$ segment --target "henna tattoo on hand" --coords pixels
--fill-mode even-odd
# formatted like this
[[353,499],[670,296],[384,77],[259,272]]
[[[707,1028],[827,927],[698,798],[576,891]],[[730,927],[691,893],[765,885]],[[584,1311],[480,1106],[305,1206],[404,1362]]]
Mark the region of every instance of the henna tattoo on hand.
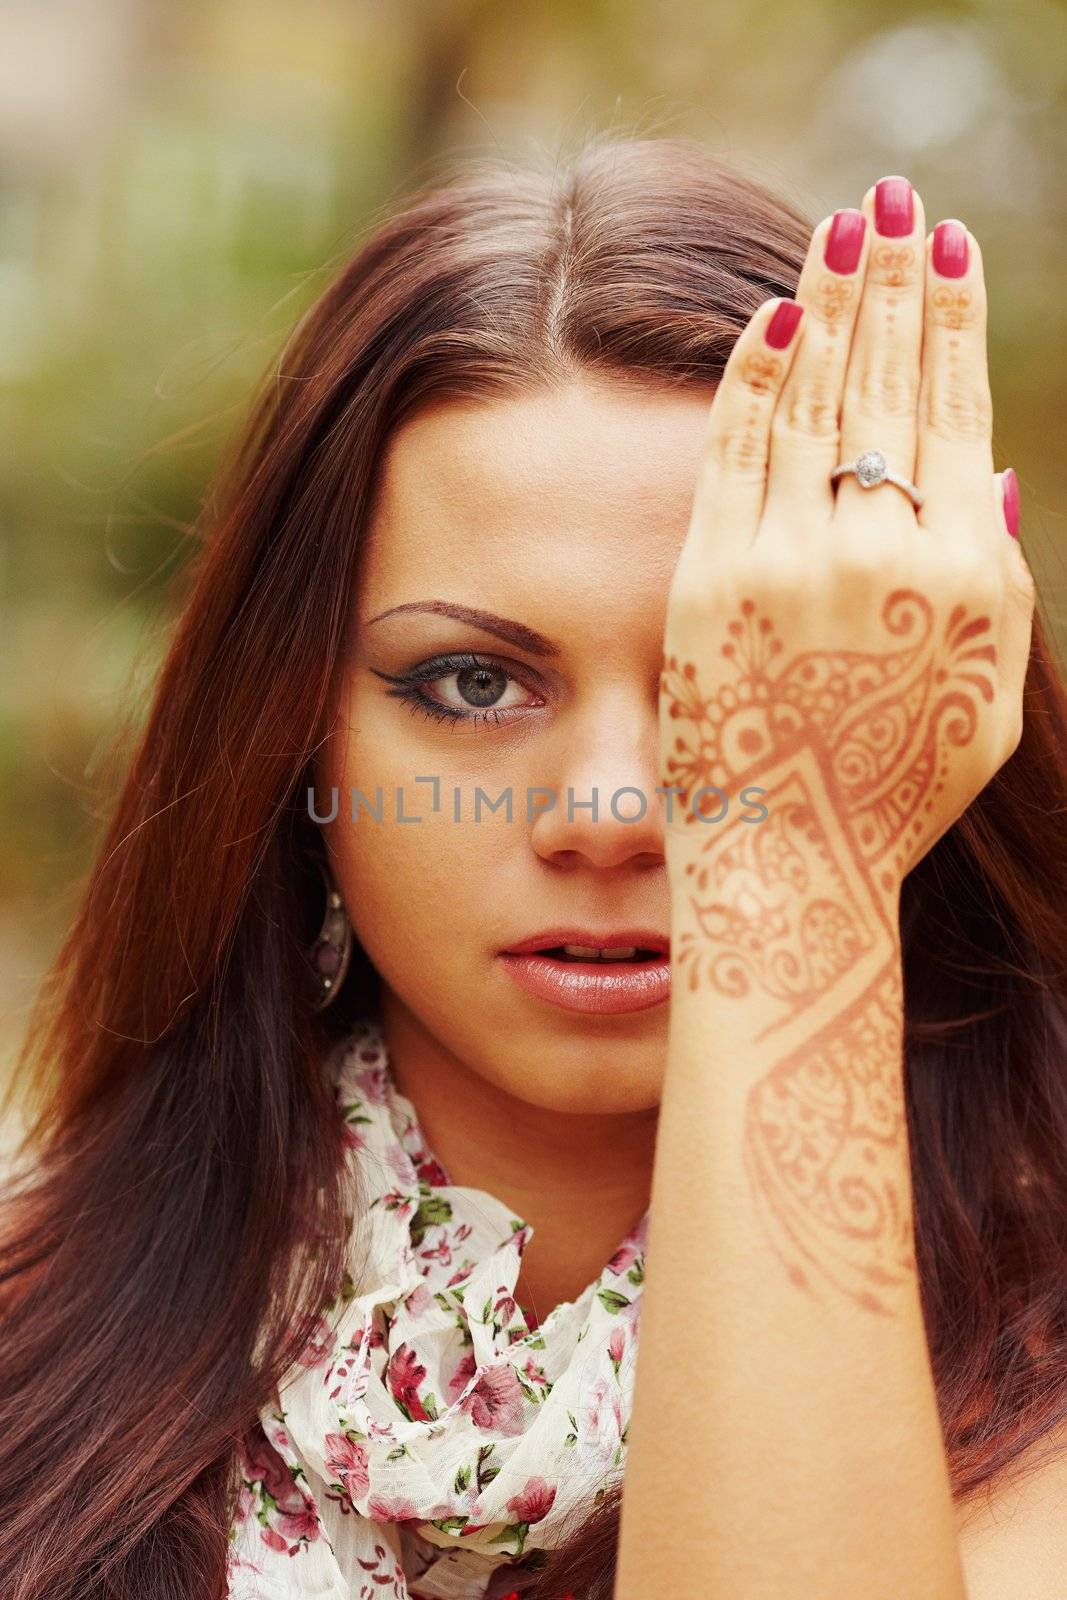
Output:
[[741,371],[742,380],[748,388],[757,393],[769,392],[777,386],[783,369],[783,363],[773,356],[753,353],[745,358]]
[[891,287],[903,287],[911,284],[917,274],[917,253],[911,245],[897,246],[879,243],[872,251],[868,271],[869,280]]
[[845,315],[856,292],[856,285],[851,279],[828,273],[819,280],[814,295],[816,312],[828,326],[830,332],[837,334],[837,325]]
[[862,882],[839,854],[819,814],[827,809],[818,792],[816,771],[803,769],[802,756],[797,771],[770,779],[773,798],[766,821],[734,835],[701,864],[687,862],[685,872],[692,885],[689,901],[695,927],[682,930],[676,941],[675,961],[678,979],[694,991],[704,981],[723,995],[742,996],[757,988],[774,1006],[762,1008],[770,1016],[757,1041],[783,1021],[798,1015],[875,943],[879,911]]
[[958,330],[974,323],[977,314],[972,291],[968,287],[954,288],[947,285],[938,285],[933,292],[932,301],[935,312],[934,320],[942,326],[952,330]]
[[749,1093],[744,1144],[745,1166],[772,1243],[796,1285],[812,1290],[814,1276],[827,1279],[867,1309],[887,1314],[893,1308],[886,1292],[904,1282],[915,1270],[912,1218],[904,1172],[908,1150],[900,1080],[902,1000],[898,965],[889,963],[864,995],[757,1083]]
[[[828,822],[866,873],[887,891],[904,870],[947,773],[946,747],[969,744],[978,726],[979,703],[994,700],[996,653],[989,616],[968,617],[964,605],[953,606],[937,641],[932,604],[914,589],[896,589],[886,596],[878,619],[897,646],[879,650],[808,650],[777,666],[783,647],[769,616],[759,616],[753,599],[744,599],[719,650],[733,678],[706,694],[697,680],[695,664],[666,656],[660,682],[667,716],[684,724],[666,761],[664,784],[678,789],[686,801],[684,826],[701,830],[701,806],[694,798],[701,788],[766,784],[771,770],[785,783],[803,766],[818,775]],[[705,848],[712,851],[720,841],[712,837]]]
[[[694,848],[679,860],[690,923],[676,936],[673,955],[678,982],[693,990],[706,985],[728,1000],[759,994],[761,1027],[754,1044],[773,1036],[778,1062],[748,1093],[744,1159],[764,1217],[795,1281],[810,1286],[813,1266],[868,1308],[888,1309],[884,1291],[913,1271],[901,1062],[902,1004],[895,897],[947,779],[950,750],[974,739],[982,706],[994,700],[996,656],[991,620],[957,603],[937,629],[933,605],[916,590],[899,588],[886,595],[878,618],[887,640],[882,648],[807,650],[788,658],[771,619],[746,597],[720,646],[723,679],[706,693],[693,662],[665,656],[661,685],[665,715],[679,724],[664,777],[686,800],[684,830],[693,830]],[[768,815],[757,827],[737,821],[711,827],[694,798],[702,787],[761,786]]]

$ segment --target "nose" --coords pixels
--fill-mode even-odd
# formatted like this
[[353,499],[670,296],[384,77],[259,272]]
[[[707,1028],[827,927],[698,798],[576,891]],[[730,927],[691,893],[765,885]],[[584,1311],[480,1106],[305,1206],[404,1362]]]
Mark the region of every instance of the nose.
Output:
[[541,858],[561,866],[590,866],[606,870],[626,864],[641,867],[664,865],[664,797],[657,792],[659,759],[658,709],[621,694],[603,698],[582,717],[559,729],[558,758],[547,763],[552,773],[542,781],[547,794],[534,791],[530,808],[537,812],[531,825],[531,845]]

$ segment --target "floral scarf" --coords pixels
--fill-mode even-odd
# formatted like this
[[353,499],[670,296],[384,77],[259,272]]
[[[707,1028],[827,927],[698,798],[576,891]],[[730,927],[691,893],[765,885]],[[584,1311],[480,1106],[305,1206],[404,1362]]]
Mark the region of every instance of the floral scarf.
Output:
[[648,1212],[623,1240],[600,1274],[575,1301],[558,1304],[538,1327],[513,1298],[523,1251],[534,1230],[487,1191],[454,1185],[426,1145],[412,1103],[396,1088],[378,1019],[367,1017],[330,1054],[349,1158],[359,1163],[360,1192],[371,1201],[354,1226],[344,1291],[267,1404],[239,1450],[241,1489],[229,1545],[229,1600],[364,1600],[507,1600],[590,1510],[596,1492],[622,1476],[632,1399]]

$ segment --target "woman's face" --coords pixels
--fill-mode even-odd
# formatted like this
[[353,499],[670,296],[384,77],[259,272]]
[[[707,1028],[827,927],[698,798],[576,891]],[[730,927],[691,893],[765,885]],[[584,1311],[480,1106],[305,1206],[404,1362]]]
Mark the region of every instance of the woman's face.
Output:
[[[338,789],[338,818],[324,827],[333,869],[358,938],[381,976],[386,1004],[487,1081],[530,1105],[574,1112],[624,1112],[651,1108],[660,1099],[669,1010],[666,1000],[615,1011],[576,1010],[521,985],[503,951],[546,930],[577,927],[603,933],[637,928],[670,937],[657,707],[668,589],[687,526],[711,393],[654,390],[577,376],[568,387],[504,399],[438,402],[396,431],[386,457],[378,503],[363,544],[346,681],[342,688],[338,730],[322,751],[316,774],[316,811],[328,815],[331,785]],[[511,638],[442,611],[442,603],[504,620]],[[363,803],[352,821],[352,790],[375,806],[381,789],[381,821]],[[410,700],[398,697],[395,679],[417,673]],[[474,653],[474,666],[438,659]]]

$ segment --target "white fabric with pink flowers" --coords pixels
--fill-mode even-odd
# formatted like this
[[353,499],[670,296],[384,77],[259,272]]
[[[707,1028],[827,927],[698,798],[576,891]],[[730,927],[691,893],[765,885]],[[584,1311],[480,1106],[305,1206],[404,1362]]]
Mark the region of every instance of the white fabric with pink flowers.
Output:
[[368,1205],[353,1229],[345,1291],[321,1323],[299,1366],[288,1374],[241,1451],[242,1484],[229,1555],[229,1600],[371,1600],[493,1600],[520,1588],[532,1553],[562,1543],[570,1521],[590,1510],[595,1492],[621,1476],[631,1409],[648,1212],[577,1300],[557,1305],[538,1328],[513,1299],[523,1250],[534,1230],[487,1191],[452,1184],[423,1139],[413,1104],[396,1088],[378,1019],[366,1017],[330,1057],[347,1140]]

